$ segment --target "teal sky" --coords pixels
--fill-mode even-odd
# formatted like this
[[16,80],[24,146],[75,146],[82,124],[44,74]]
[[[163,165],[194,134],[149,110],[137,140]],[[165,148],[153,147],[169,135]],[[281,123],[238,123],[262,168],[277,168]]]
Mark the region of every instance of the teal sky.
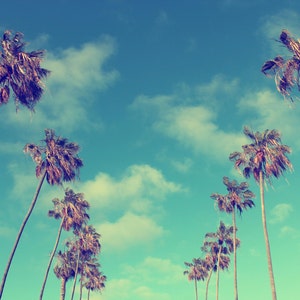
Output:
[[[34,115],[22,107],[16,115],[13,98],[7,106],[0,106],[1,141],[0,146],[1,167],[0,171],[2,206],[0,213],[0,234],[1,240],[0,271],[4,268],[16,235],[38,183],[31,158],[23,153],[25,143],[37,143],[44,138],[44,128],[53,128],[58,135],[80,144],[80,156],[84,162],[79,181],[65,186],[82,193],[91,204],[90,222],[101,234],[102,252],[100,258],[103,272],[108,278],[104,292],[92,294],[91,300],[173,300],[194,299],[193,284],[183,275],[184,263],[202,255],[200,250],[205,233],[215,231],[220,221],[230,224],[231,217],[217,212],[210,197],[212,193],[227,194],[222,177],[245,181],[234,169],[228,157],[232,151],[241,151],[241,146],[248,142],[242,134],[243,125],[249,125],[253,130],[278,129],[281,133],[283,142],[292,148],[291,160],[295,170],[276,181],[266,191],[267,218],[278,299],[294,300],[299,298],[300,258],[299,200],[300,164],[300,102],[291,105],[283,100],[276,90],[274,81],[263,76],[259,71],[263,63],[277,54],[288,55],[277,41],[282,29],[286,28],[296,37],[300,37],[300,4],[295,1],[240,0],[166,1],[86,0],[12,1],[2,3],[0,26],[1,32],[7,29],[24,32],[29,50],[41,48],[48,50],[43,66],[53,71],[45,82],[46,91]],[[55,240],[59,222],[46,217],[48,210],[52,208],[52,198],[63,198],[63,188],[44,186],[36,207],[22,237],[9,274],[2,300],[24,299],[29,300],[38,298],[47,262]],[[261,219],[259,192],[257,184],[250,179],[250,188],[256,195],[256,207],[244,213],[238,220],[238,237],[242,240],[238,253],[238,279],[240,300],[262,300],[271,299]],[[233,268],[220,274],[220,300],[233,299]],[[59,299],[60,283],[52,271],[44,295],[45,300]],[[215,276],[211,281],[209,293],[211,299],[215,299]],[[199,282],[199,299],[204,299],[205,283]]]

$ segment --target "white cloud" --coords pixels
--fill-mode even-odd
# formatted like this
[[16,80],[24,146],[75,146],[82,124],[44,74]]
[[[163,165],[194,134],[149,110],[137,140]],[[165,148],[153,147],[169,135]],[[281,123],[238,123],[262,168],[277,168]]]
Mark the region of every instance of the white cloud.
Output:
[[122,251],[129,248],[133,246],[145,246],[151,244],[152,241],[162,236],[166,233],[164,229],[160,226],[156,224],[154,220],[147,216],[143,215],[137,215],[129,212],[124,215],[118,220],[114,223],[110,222],[105,222],[97,226],[97,231],[101,233],[103,243],[107,249],[112,250]]
[[[79,128],[92,126],[100,129],[102,125],[100,121],[93,122],[87,113],[87,108],[93,101],[95,93],[108,88],[120,76],[116,70],[106,71],[104,66],[107,60],[111,57],[115,50],[115,43],[111,38],[106,37],[99,41],[87,43],[78,48],[71,48],[60,50],[54,53],[48,52],[47,57],[43,66],[51,71],[49,78],[45,81],[46,89],[45,93],[41,101],[36,107],[37,113],[32,115],[31,120],[35,124],[35,128],[52,128],[59,129],[63,128],[65,132],[69,132]],[[22,108],[17,115],[13,109],[9,110],[5,122],[16,125],[19,128],[28,124],[28,111]]]
[[148,165],[134,165],[129,167],[120,179],[116,179],[105,173],[100,173],[92,180],[87,181],[82,184],[81,188],[85,193],[86,198],[91,204],[93,208],[105,208],[122,210],[129,210],[137,212],[148,213],[151,209],[153,201],[161,200],[165,198],[167,194],[179,192],[182,190],[181,186],[165,179],[162,172]]
[[230,153],[240,148],[242,144],[244,144],[246,140],[241,133],[226,132],[219,128],[215,121],[216,115],[211,110],[199,105],[197,106],[193,106],[177,107],[171,108],[162,115],[159,121],[156,122],[155,129],[175,139],[182,144],[198,153],[202,153],[222,161],[227,160]]
[[270,219],[270,223],[279,223],[284,221],[288,218],[290,214],[293,210],[292,206],[290,204],[282,203],[277,205],[271,210],[270,214],[271,218]]
[[[220,97],[221,93],[223,98],[227,95],[232,94],[237,88],[237,80],[228,81],[221,76],[215,76],[212,81],[205,85],[200,85],[195,88],[192,88],[184,84],[173,94],[169,95],[159,95],[151,97],[143,95],[137,97],[131,106],[133,109],[141,111],[146,114],[155,130],[174,139],[181,144],[199,154],[204,154],[220,161],[227,161],[230,153],[240,148],[246,141],[241,131],[233,132],[222,130],[218,123],[219,119],[217,105],[215,99]],[[214,100],[209,102],[204,99],[214,99]]]

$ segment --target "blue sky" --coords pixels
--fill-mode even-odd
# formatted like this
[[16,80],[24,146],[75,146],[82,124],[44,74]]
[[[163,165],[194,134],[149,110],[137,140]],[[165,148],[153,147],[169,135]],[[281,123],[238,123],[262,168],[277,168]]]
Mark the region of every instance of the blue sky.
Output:
[[[16,115],[13,103],[0,107],[1,141],[0,147],[1,167],[0,175],[3,205],[0,214],[1,258],[0,265],[3,270],[18,230],[34,193],[37,183],[31,158],[23,153],[23,146],[29,142],[38,143],[44,136],[44,128],[52,128],[58,134],[81,145],[80,155],[84,162],[79,181],[69,186],[76,192],[82,192],[91,204],[91,222],[101,234],[102,253],[100,259],[102,270],[108,277],[105,290],[100,294],[92,294],[91,300],[149,300],[178,300],[194,298],[193,284],[183,276],[184,262],[201,255],[200,249],[205,233],[215,231],[221,219],[228,225],[232,218],[216,211],[210,195],[214,193],[227,193],[222,182],[223,175],[244,182],[228,159],[230,152],[241,150],[241,145],[247,143],[242,133],[243,126],[248,125],[255,130],[276,129],[281,132],[283,142],[292,148],[291,160],[295,171],[274,182],[266,191],[267,216],[278,299],[294,300],[299,294],[300,241],[298,188],[300,177],[299,103],[290,106],[277,92],[273,80],[264,77],[260,72],[262,63],[278,54],[287,54],[276,40],[284,27],[300,38],[300,5],[293,1],[268,1],[264,0],[174,1],[127,1],[123,0],[83,1],[59,0],[44,2],[29,0],[24,2],[8,1],[2,4],[1,31],[8,29],[24,32],[29,49],[42,48],[48,50],[44,65],[53,72],[46,82],[46,91],[34,114],[22,108]],[[20,242],[7,282],[2,300],[19,299],[30,300],[38,297],[49,254],[53,246],[59,223],[47,217],[48,210],[52,208],[52,198],[63,198],[63,189],[44,185],[40,198]],[[238,220],[238,234],[242,244],[238,252],[238,277],[240,298],[244,300],[263,300],[271,298],[262,229],[258,186],[250,179],[250,188],[256,195],[256,207],[246,212]],[[220,276],[220,300],[233,299],[233,270],[231,268]],[[45,300],[58,299],[60,284],[52,272],[44,296]],[[215,279],[211,280],[209,295],[213,300],[215,293]],[[199,293],[203,300],[205,284],[199,282]]]

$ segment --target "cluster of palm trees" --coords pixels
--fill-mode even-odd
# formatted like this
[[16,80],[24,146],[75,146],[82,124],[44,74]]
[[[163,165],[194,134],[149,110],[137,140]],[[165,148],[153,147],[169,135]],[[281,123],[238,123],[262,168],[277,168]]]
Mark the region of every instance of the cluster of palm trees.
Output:
[[[255,196],[253,192],[248,189],[249,186],[247,182],[238,183],[236,180],[230,181],[228,177],[223,177],[223,182],[227,189],[228,195],[222,195],[214,193],[211,197],[220,211],[232,214],[232,225],[227,226],[221,221],[217,231],[206,234],[203,245],[201,248],[204,258],[194,258],[191,263],[187,262],[183,263],[189,268],[183,272],[188,275],[188,279],[194,281],[195,287],[196,300],[198,299],[197,281],[206,280],[206,300],[208,299],[208,286],[212,272],[216,271],[216,299],[218,299],[219,293],[219,270],[228,269],[230,262],[230,254],[234,253],[234,299],[238,300],[237,267],[237,261],[236,250],[240,243],[239,239],[236,236],[236,211],[240,214],[246,209],[254,207],[253,199]],[[294,169],[287,155],[292,151],[287,145],[282,144],[280,133],[276,130],[266,130],[262,133],[253,131],[245,125],[244,130],[245,136],[252,142],[242,146],[242,152],[234,152],[229,155],[229,160],[233,162],[236,169],[247,179],[252,176],[259,186],[261,205],[262,224],[265,244],[272,300],[277,300],[276,288],[271,255],[271,250],[267,227],[264,190],[266,184],[272,184],[272,177],[278,178],[283,175],[285,171]],[[300,40],[294,39],[287,30],[282,30],[279,40],[293,55],[291,58],[285,59],[281,56],[276,56],[273,60],[269,60],[264,63],[261,70],[267,76],[272,75],[274,76],[277,89],[285,98],[292,102],[295,97],[292,94],[296,85],[300,90],[299,74],[300,70]]]
[[[101,249],[100,240],[100,235],[93,226],[88,224],[89,216],[87,212],[90,206],[82,193],[76,193],[71,189],[66,188],[63,200],[56,199],[52,200],[54,207],[48,213],[49,217],[61,220],[58,232],[41,287],[40,300],[42,300],[48,276],[54,257],[56,257],[56,263],[54,267],[54,273],[61,281],[61,300],[65,299],[66,282],[73,278],[73,284],[71,296],[71,300],[75,299],[74,294],[77,283],[80,282],[80,294],[79,299],[81,300],[83,287],[88,290],[88,300],[91,291],[100,291],[105,287],[106,276],[101,272],[98,257]],[[33,51],[28,53],[24,49],[26,44],[23,40],[23,34],[18,32],[13,35],[10,31],[5,31],[1,41],[2,48],[0,62],[0,104],[6,104],[13,94],[17,110],[20,104],[33,112],[35,106],[40,100],[44,90],[42,79],[47,77],[51,72],[39,66],[44,56],[44,50]],[[63,183],[73,181],[78,178],[80,168],[84,165],[78,154],[80,149],[77,143],[70,142],[65,138],[55,135],[55,131],[51,129],[45,129],[45,137],[40,145],[30,143],[25,145],[24,152],[30,154],[36,165],[35,170],[36,176],[39,180],[36,190],[29,208],[21,225],[4,271],[0,288],[0,300],[2,297],[8,274],[21,237],[38,199],[44,181],[51,185],[59,185],[63,187]],[[57,251],[59,244],[62,230],[68,232],[72,230],[72,234],[66,241],[62,250]]]
[[[206,300],[208,292],[208,285],[212,271],[217,271],[216,282],[216,299],[218,299],[219,273],[219,269],[228,269],[230,261],[229,254],[234,253],[234,299],[238,300],[237,271],[237,267],[236,250],[240,243],[239,239],[236,236],[236,211],[241,214],[245,209],[254,207],[254,203],[252,199],[255,197],[254,193],[248,189],[249,185],[246,181],[239,184],[236,180],[230,181],[228,177],[223,177],[223,182],[227,189],[228,195],[221,195],[215,193],[211,195],[220,211],[232,214],[232,226],[227,226],[221,221],[219,226],[216,232],[208,233],[205,236],[204,242],[201,248],[205,255],[205,259],[193,259],[193,263],[184,263],[190,268],[184,272],[190,280],[194,280],[197,287],[197,281],[207,279],[206,294]],[[234,166],[241,171],[245,178],[249,178],[252,175],[259,185],[262,215],[262,222],[267,254],[267,259],[272,295],[273,300],[277,300],[271,253],[266,220],[264,189],[266,183],[271,184],[272,177],[279,178],[287,169],[292,170],[292,165],[287,156],[291,151],[289,147],[282,144],[279,132],[276,130],[266,130],[262,133],[258,132],[254,132],[245,126],[244,133],[252,142],[242,146],[242,152],[234,152],[230,154],[229,159],[234,162]],[[196,299],[198,299],[198,294],[196,289]]]

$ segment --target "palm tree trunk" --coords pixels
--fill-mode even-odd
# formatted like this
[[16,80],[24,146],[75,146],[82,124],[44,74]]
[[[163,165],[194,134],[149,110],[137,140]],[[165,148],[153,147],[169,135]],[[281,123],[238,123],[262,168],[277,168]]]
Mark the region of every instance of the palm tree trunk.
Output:
[[263,172],[261,171],[260,170],[259,175],[260,196],[261,200],[262,220],[264,235],[266,247],[267,257],[269,275],[272,294],[272,299],[275,300],[277,299],[276,292],[274,276],[272,264],[271,253],[267,227],[265,210],[264,193],[264,181]]
[[46,271],[43,283],[40,294],[40,300],[42,300],[45,287],[49,272],[51,265],[57,249],[61,234],[63,227],[64,219],[63,217],[59,228],[58,233],[55,244],[50,257],[48,265]]
[[194,282],[195,286],[195,290],[196,300],[198,300],[198,296],[197,283],[197,279],[195,275]]
[[82,300],[83,286],[82,280],[80,280],[80,293],[79,300]]
[[80,249],[78,249],[78,254],[77,258],[76,267],[74,278],[73,286],[72,290],[72,294],[70,300],[73,300],[75,291],[77,278],[79,265],[80,253]]
[[219,247],[218,258],[217,267],[216,282],[216,300],[218,300],[219,296],[219,275],[220,263],[220,259],[222,248],[221,244],[220,246],[219,244],[220,249]]
[[237,276],[237,257],[236,240],[236,219],[235,206],[234,209],[232,213],[233,223],[233,239],[234,257],[234,299],[237,300],[238,300],[238,293]]
[[16,240],[11,252],[2,280],[0,290],[0,298],[1,300],[7,276],[16,250],[20,239],[23,232],[26,224],[33,210],[39,195],[41,187],[42,187],[44,180],[46,176],[46,171],[44,171],[38,185],[35,193],[28,211],[19,230]]
[[211,276],[213,271],[213,266],[210,271],[209,275],[206,282],[206,293],[205,300],[208,300],[208,289]]
[[66,278],[62,277],[61,280],[61,295],[60,300],[65,300],[66,283]]

